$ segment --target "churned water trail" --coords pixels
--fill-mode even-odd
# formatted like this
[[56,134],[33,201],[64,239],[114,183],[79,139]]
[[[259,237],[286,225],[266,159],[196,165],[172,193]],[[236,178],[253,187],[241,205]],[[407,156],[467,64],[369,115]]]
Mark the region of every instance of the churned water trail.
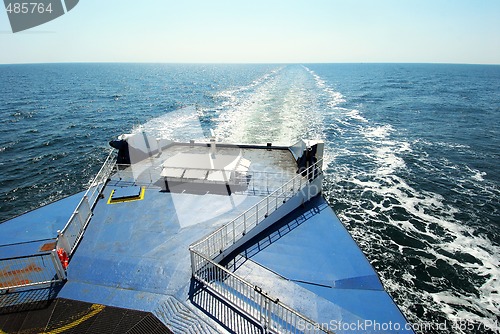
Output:
[[[477,104],[484,104],[484,91],[479,90],[474,79],[469,82],[472,91],[478,91],[477,96],[469,95],[457,102],[455,98],[451,104],[456,104],[458,115],[452,110],[443,109],[434,102],[451,93],[440,91],[449,83],[448,68],[438,68],[445,73],[432,74],[417,68],[403,67],[400,74],[391,67],[381,65],[371,68],[376,73],[381,70],[387,77],[366,78],[362,75],[354,81],[363,89],[350,87],[343,92],[346,102],[340,105],[339,113],[331,118],[343,130],[328,134],[329,142],[334,142],[335,159],[329,166],[329,176],[326,189],[327,197],[380,274],[384,284],[412,322],[429,321],[441,323],[467,324],[462,328],[448,326],[449,332],[498,332],[500,275],[498,227],[499,184],[493,161],[485,163],[470,158],[474,155],[481,160],[491,157],[498,159],[498,146],[492,153],[490,141],[483,142],[476,132],[487,126],[490,115],[498,111],[492,104],[480,109]],[[495,76],[488,74],[481,85],[496,102],[491,85]],[[451,134],[450,123],[455,127],[465,127],[466,134]],[[461,82],[468,69],[457,68]],[[438,87],[426,85],[429,75]],[[455,94],[463,94],[462,86]],[[473,147],[485,148],[474,152]],[[415,81],[409,85],[406,78]],[[341,114],[344,121],[337,122]]]
[[242,143],[263,142],[272,142],[278,144],[287,144],[294,143],[302,137],[313,139],[321,139],[323,135],[323,125],[321,103],[315,89],[315,82],[301,67],[282,67],[267,74],[250,85],[237,90],[220,92],[220,96],[225,98],[224,107],[219,117],[216,132],[223,140]]

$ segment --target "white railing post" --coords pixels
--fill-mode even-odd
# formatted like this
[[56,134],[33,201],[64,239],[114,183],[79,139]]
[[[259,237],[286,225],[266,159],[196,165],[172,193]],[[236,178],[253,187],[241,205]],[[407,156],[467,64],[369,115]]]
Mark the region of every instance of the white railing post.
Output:
[[232,243],[234,244],[236,241],[236,237],[235,233],[236,233],[235,229],[236,231],[235,226],[235,220],[233,220],[232,223],[232,228],[233,232],[232,230],[233,234],[232,232],[233,238]]
[[243,215],[244,230],[244,234],[246,234],[247,229],[246,222],[246,210]]
[[197,270],[195,263],[195,255],[192,249],[190,249],[190,256],[192,272],[193,276],[195,276],[195,273]]
[[267,202],[266,205],[266,216],[265,214],[266,218],[269,214],[269,198],[270,196],[265,197],[267,198],[266,201]]
[[269,178],[267,173],[265,174],[266,176],[266,188],[268,194],[269,192]]
[[267,332],[269,332],[271,327],[271,318],[272,316],[270,307],[271,305],[269,302],[269,297],[268,299],[265,295],[264,297],[265,303],[265,321]]

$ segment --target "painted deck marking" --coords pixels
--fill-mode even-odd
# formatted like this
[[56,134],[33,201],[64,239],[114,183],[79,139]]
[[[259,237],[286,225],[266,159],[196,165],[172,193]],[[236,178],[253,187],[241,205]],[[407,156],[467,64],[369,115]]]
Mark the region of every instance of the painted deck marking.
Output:
[[[87,320],[93,317],[105,309],[105,305],[93,304],[90,309],[92,310],[92,311],[78,319],[62,327],[53,330],[48,332],[44,332],[41,334],[58,334],[68,330],[77,326]],[[0,334],[5,334],[7,333],[2,333],[0,330]]]

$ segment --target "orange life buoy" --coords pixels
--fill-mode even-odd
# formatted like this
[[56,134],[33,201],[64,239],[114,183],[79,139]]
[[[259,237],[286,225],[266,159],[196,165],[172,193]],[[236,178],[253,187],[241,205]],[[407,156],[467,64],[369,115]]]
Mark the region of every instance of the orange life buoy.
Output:
[[69,264],[69,258],[66,252],[63,248],[58,248],[57,251],[58,256],[61,262],[63,269],[65,269],[66,270]]

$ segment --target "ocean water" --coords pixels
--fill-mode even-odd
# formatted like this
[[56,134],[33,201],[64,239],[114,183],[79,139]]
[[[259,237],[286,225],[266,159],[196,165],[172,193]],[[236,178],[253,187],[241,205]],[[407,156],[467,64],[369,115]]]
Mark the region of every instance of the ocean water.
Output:
[[[35,64],[31,65],[0,65],[0,221],[84,189],[98,170],[108,151],[107,142],[121,134],[143,130],[154,135],[180,140],[204,138],[213,128],[220,141],[291,143],[300,138],[322,139],[326,142],[324,195],[378,272],[384,285],[411,323],[415,323],[419,333],[498,333],[500,325],[500,127],[500,66],[415,64],[192,65],[156,64]],[[196,112],[177,111],[181,106],[196,105]]]

